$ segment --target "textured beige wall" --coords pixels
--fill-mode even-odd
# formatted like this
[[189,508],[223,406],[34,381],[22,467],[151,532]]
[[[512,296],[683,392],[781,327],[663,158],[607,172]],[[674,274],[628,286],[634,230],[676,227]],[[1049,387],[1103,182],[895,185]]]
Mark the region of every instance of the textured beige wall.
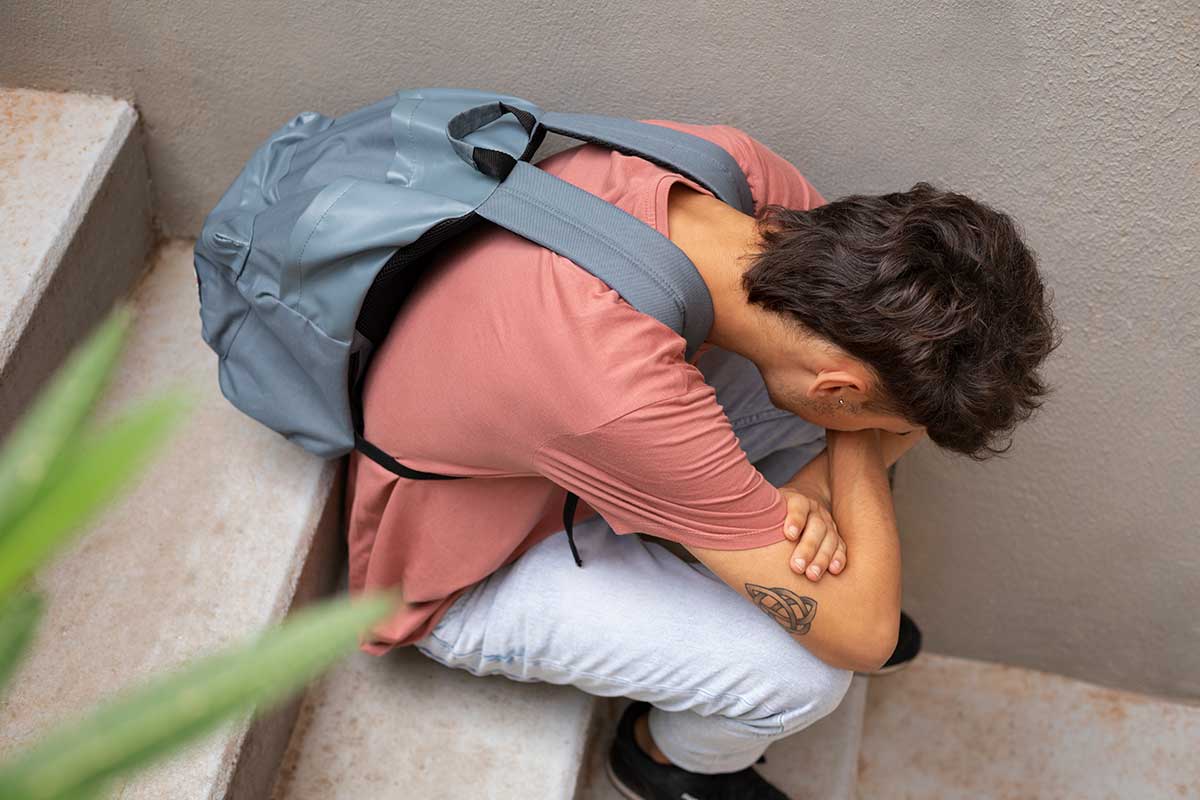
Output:
[[1148,5],[1129,2],[924,4],[743,2],[576,4],[344,2],[66,3],[8,0],[0,8],[0,84],[95,91],[134,99],[145,119],[150,163],[164,229],[189,236],[262,136],[302,109],[339,114],[399,88],[426,85],[480,86],[522,95],[548,108],[732,123],[752,132],[794,162],[827,196],[901,189],[926,178],[1008,209],[1023,223],[1056,293],[1067,340],[1048,370],[1058,394],[1038,420],[1022,430],[1010,458],[981,466],[922,448],[900,469],[898,492],[904,539],[906,605],[924,623],[933,650],[1043,668],[1126,688],[1200,697],[1200,405],[1196,373],[1200,362],[1200,20],[1194,0]]

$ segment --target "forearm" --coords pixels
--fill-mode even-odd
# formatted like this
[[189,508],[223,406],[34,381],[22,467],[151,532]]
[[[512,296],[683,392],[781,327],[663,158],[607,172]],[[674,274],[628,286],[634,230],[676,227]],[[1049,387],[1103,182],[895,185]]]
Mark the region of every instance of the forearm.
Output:
[[[856,432],[828,431],[827,448],[818,461],[800,472],[792,485],[810,494],[815,493],[829,506],[833,520],[846,547],[846,565],[838,574],[826,573],[820,583],[833,583],[841,591],[836,610],[831,603],[824,604],[832,616],[841,616],[836,625],[850,636],[832,638],[828,660],[845,659],[869,663],[880,655],[881,642],[886,651],[881,657],[886,660],[894,646],[900,606],[900,548],[886,469],[913,445],[916,435],[903,436],[872,430]],[[817,584],[802,576],[809,585],[806,595],[813,593]]]
[[855,554],[843,574],[852,578],[866,595],[862,598],[868,625],[882,626],[873,639],[890,634],[893,638],[898,628],[901,597],[901,553],[895,516],[887,474],[887,467],[910,446],[885,448],[884,436],[871,430],[851,433],[829,432],[827,453],[833,517],[846,544]]
[[[783,485],[803,490],[823,499],[826,505],[831,505],[831,495],[828,448],[810,461],[788,481]],[[923,437],[922,433],[903,435],[880,431],[879,436],[880,446],[885,467],[890,467],[894,464]],[[839,433],[832,430],[833,435]]]

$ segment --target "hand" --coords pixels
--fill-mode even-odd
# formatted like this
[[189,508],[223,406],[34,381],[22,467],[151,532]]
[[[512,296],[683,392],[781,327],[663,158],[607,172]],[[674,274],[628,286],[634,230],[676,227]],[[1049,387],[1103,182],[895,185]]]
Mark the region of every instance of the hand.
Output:
[[837,531],[837,527],[829,507],[817,491],[808,490],[795,486],[786,486],[779,489],[788,504],[788,516],[784,524],[785,538],[798,543],[789,560],[789,564],[793,572],[805,575],[809,580],[818,581],[827,570],[833,574],[840,574],[847,563],[846,546]]

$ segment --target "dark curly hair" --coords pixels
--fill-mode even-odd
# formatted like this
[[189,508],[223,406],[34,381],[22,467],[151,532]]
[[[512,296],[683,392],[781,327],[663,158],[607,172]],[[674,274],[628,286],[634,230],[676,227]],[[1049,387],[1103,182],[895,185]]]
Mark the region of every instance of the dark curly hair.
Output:
[[865,363],[875,372],[883,390],[871,405],[923,426],[937,445],[981,459],[1008,449],[1014,426],[1029,417],[1049,390],[1036,371],[1060,339],[1034,254],[1025,246],[1010,216],[964,196],[918,182],[910,191],[875,196],[852,195],[807,211],[766,205],[756,216],[761,243],[741,281],[750,302],[783,315]]

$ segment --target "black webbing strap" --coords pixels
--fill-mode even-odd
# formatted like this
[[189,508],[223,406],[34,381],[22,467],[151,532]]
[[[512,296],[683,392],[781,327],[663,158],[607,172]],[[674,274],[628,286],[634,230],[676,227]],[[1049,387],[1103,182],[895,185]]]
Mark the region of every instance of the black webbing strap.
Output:
[[578,496],[568,490],[563,509],[563,524],[566,531],[571,552],[577,567],[582,567],[583,563],[573,537],[573,520],[579,500]]
[[355,437],[355,448],[380,466],[401,477],[419,480],[450,480],[463,479],[471,476],[449,476],[411,469],[401,463],[384,451],[364,438],[356,432]]
[[[355,439],[355,446],[357,450],[382,467],[401,477],[419,480],[453,480],[466,478],[470,476],[450,476],[414,470],[404,465],[357,433]],[[563,508],[563,523],[572,555],[577,567],[582,567],[583,563],[573,536],[573,519],[578,505],[579,497],[568,490]]]
[[461,479],[469,476],[449,476],[415,470],[405,466],[385,451],[364,438],[363,434],[362,405],[362,392],[365,370],[360,370],[361,353],[357,351],[350,355],[348,380],[350,393],[350,403],[355,439],[355,449],[385,469],[401,477],[422,480],[446,480]]
[[[447,124],[447,133],[451,141],[464,152],[469,147],[471,160],[479,171],[491,177],[502,180],[509,174],[518,160],[527,160],[533,156],[545,136],[545,131],[539,129],[536,117],[529,112],[504,102],[495,102],[467,109],[453,116]],[[499,150],[473,146],[464,140],[466,136],[506,114],[512,114],[520,123],[530,138],[524,153],[518,158]]]

